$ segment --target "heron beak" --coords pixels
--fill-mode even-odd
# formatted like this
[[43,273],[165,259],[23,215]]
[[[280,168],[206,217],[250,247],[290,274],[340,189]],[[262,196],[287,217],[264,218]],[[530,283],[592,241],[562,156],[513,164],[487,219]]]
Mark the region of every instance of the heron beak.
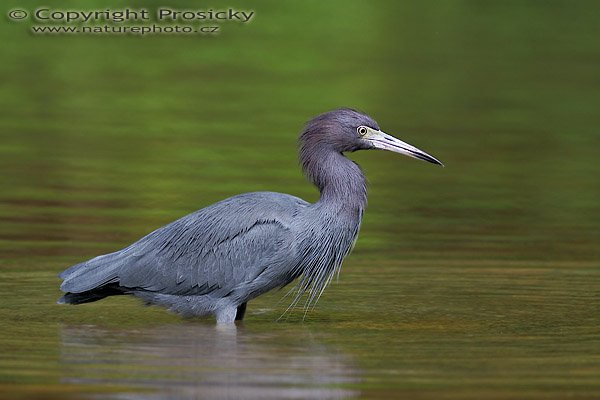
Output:
[[366,140],[375,148],[394,152],[425,161],[443,166],[442,162],[441,162],[432,156],[421,150],[409,144],[398,139],[379,130],[368,128],[368,132],[362,138]]

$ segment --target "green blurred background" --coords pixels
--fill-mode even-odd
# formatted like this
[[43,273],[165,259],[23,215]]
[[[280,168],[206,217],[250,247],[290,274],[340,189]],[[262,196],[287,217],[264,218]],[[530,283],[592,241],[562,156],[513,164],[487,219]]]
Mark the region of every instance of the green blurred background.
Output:
[[[303,179],[296,160],[296,140],[304,122],[318,113],[346,105],[372,114],[385,131],[429,152],[446,164],[444,169],[384,152],[365,152],[349,155],[363,167],[370,181],[369,205],[358,242],[339,279],[303,323],[300,310],[284,323],[273,323],[288,305],[279,292],[254,301],[237,343],[248,345],[240,350],[279,398],[298,382],[286,380],[286,376],[308,376],[302,387],[316,388],[321,398],[367,397],[480,398],[595,398],[600,396],[600,179],[599,149],[600,103],[600,3],[592,1],[374,1],[231,2],[81,1],[4,1],[4,13],[15,7],[29,12],[41,6],[64,9],[170,8],[254,10],[254,19],[246,24],[222,21],[219,35],[32,35],[32,20],[11,21],[7,16],[0,25],[1,45],[0,125],[0,321],[0,392],[26,397],[119,393],[149,388],[145,371],[121,383],[117,376],[154,365],[142,356],[119,361],[119,352],[88,361],[92,365],[121,366],[113,376],[71,367],[73,359],[64,356],[74,345],[113,349],[114,342],[80,340],[159,329],[152,346],[172,349],[161,328],[172,323],[170,334],[191,325],[161,310],[141,307],[135,300],[113,299],[76,308],[54,305],[59,293],[56,273],[75,262],[121,248],[154,229],[198,208],[241,192],[264,190],[287,192],[314,202],[319,194]],[[331,368],[331,359],[315,358],[301,369],[279,360],[326,353],[344,366],[334,380],[319,383],[305,374]],[[204,371],[203,357],[191,359],[189,367]],[[117,340],[118,348],[135,352],[142,348]],[[244,363],[231,363],[226,369],[235,375]],[[273,366],[287,374],[270,380]],[[204,393],[195,375],[196,395]],[[99,331],[81,331],[90,324]]]

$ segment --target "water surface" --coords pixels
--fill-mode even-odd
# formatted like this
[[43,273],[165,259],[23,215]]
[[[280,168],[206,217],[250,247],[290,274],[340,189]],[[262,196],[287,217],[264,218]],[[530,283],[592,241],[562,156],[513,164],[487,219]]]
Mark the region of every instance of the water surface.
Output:
[[[600,397],[600,199],[598,63],[600,59],[596,2],[438,3],[256,3],[256,19],[247,26],[227,26],[218,38],[164,37],[35,37],[26,33],[27,23],[3,23],[0,103],[0,396],[18,398],[194,399],[199,398],[318,398],[531,399]],[[369,205],[355,250],[345,263],[340,276],[305,319],[301,308],[277,323],[289,303],[285,289],[251,301],[246,319],[235,331],[216,329],[212,321],[185,320],[124,297],[76,307],[60,306],[57,273],[69,265],[124,246],[160,226],[197,209],[240,192],[268,190],[290,193],[314,202],[318,193],[303,178],[296,162],[296,138],[304,121],[318,113],[343,105],[356,107],[371,113],[385,130],[427,151],[447,164],[444,169],[384,152],[364,152],[351,155],[364,169],[370,181]]]

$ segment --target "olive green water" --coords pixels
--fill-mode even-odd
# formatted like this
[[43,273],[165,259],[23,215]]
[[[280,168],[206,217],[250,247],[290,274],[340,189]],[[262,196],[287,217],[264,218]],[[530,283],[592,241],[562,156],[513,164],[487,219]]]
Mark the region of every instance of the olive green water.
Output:
[[[0,106],[0,398],[95,398],[128,399],[264,398],[579,399],[600,398],[600,133],[600,47],[597,2],[355,2],[303,2],[254,3],[255,19],[249,24],[224,23],[218,37],[34,36],[26,32],[31,23],[3,21]],[[279,291],[251,301],[245,322],[235,330],[216,330],[212,321],[185,320],[125,297],[75,307],[60,306],[57,273],[71,264],[123,247],[152,230],[194,210],[240,192],[263,190],[286,192],[314,201],[318,194],[303,178],[296,162],[296,137],[304,121],[320,112],[344,105],[356,107],[371,113],[385,130],[431,153],[447,164],[445,169],[390,153],[364,152],[350,156],[362,165],[370,181],[369,205],[359,239],[340,276],[304,320],[302,309],[276,323],[290,301]],[[61,8],[103,9],[124,3],[61,2]],[[3,7],[32,9],[42,4],[10,1]],[[214,5],[169,2],[172,7],[207,8]],[[162,3],[139,1],[132,6],[153,9]]]

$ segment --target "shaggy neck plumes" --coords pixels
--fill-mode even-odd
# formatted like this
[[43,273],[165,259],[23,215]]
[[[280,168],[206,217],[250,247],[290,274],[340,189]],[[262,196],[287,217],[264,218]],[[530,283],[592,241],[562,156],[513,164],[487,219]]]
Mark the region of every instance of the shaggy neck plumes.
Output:
[[323,291],[339,271],[344,257],[350,252],[359,232],[362,216],[367,203],[366,180],[359,166],[347,158],[321,135],[312,136],[306,132],[301,137],[300,161],[304,172],[308,179],[317,186],[321,194],[320,200],[306,209],[307,214],[305,231],[311,233],[302,237],[302,247],[311,251],[300,252],[297,266],[290,275],[295,278],[301,274],[297,286],[297,293],[288,310],[294,307],[307,292],[305,311],[317,302]]

